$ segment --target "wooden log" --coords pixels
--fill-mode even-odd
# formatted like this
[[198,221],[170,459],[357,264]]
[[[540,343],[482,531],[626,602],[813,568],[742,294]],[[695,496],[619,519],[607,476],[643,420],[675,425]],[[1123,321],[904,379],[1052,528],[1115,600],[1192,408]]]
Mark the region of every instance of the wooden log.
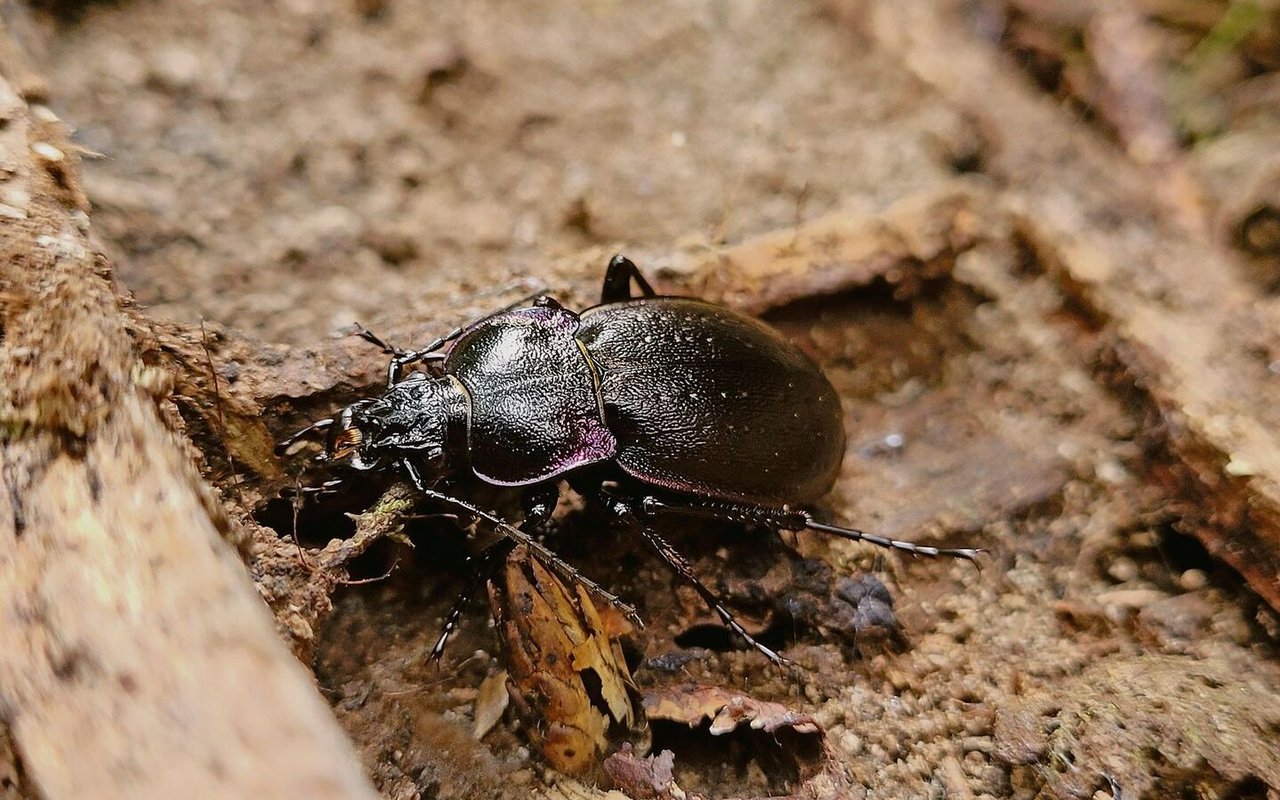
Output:
[[226,538],[226,518],[156,411],[164,382],[135,359],[120,313],[108,263],[91,248],[76,156],[50,112],[26,104],[6,78],[0,78],[0,465],[0,722],[8,726],[27,791],[42,798],[373,798],[375,794],[310,677],[275,636],[269,616]]

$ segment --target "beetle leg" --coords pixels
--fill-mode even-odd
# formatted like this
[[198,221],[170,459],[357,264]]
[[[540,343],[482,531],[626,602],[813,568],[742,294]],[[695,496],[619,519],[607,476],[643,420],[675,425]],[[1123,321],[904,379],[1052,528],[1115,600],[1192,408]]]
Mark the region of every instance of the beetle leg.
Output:
[[649,526],[639,525],[640,533],[668,564],[687,582],[695,589],[705,602],[720,618],[726,626],[772,662],[781,666],[787,666],[793,663],[756,639],[742,626],[717,596],[700,581],[689,562],[671,545]]
[[355,335],[369,342],[378,347],[385,353],[396,356],[404,355],[407,351],[397,346],[390,344],[358,322],[355,322]]
[[342,478],[334,478],[313,486],[299,486],[295,491],[297,496],[305,497],[309,495],[318,497],[326,494],[337,493],[337,488],[347,482]]
[[986,551],[980,548],[940,548],[904,540],[897,540],[865,532],[860,530],[830,525],[817,521],[811,515],[804,513],[805,528],[854,541],[866,542],[883,548],[897,550],[920,556],[961,558],[978,564],[977,557]]
[[465,583],[446,615],[438,637],[428,657],[428,661],[438,663],[442,657],[448,640],[457,627],[476,590],[492,573],[495,562],[505,556],[511,549],[509,540],[500,540],[485,548],[477,555],[468,557],[466,562],[471,568]]
[[943,548],[880,536],[855,529],[835,526],[821,522],[807,511],[741,504],[711,500],[670,500],[647,496],[641,506],[646,513],[668,513],[763,525],[771,528],[796,531],[806,529],[825,533],[854,541],[866,542],[883,548],[899,550],[920,556],[962,558],[974,562],[983,551],[978,548]]
[[284,454],[292,445],[300,440],[307,435],[313,432],[326,430],[335,424],[334,418],[325,418],[311,423],[306,427],[300,430],[278,443],[273,451],[278,455]]
[[[456,328],[444,335],[430,342],[424,347],[413,352],[388,343],[384,340],[356,322],[356,335],[377,346],[385,353],[393,356],[388,366],[388,387],[397,383],[401,372],[408,366],[423,361],[442,361],[446,356],[438,351],[446,345],[460,337],[467,330],[495,316],[543,299],[555,303],[543,290],[525,296],[478,320]],[[642,278],[638,278],[642,285],[647,287]]]
[[490,512],[485,511],[463,499],[427,487],[416,467],[409,461],[402,459],[401,463],[418,491],[429,499],[463,510],[490,523],[499,532],[517,544],[523,544],[547,566],[556,572],[564,580],[580,585],[615,608],[637,627],[642,628],[643,622],[634,608],[586,577],[531,535]]
[[644,298],[656,297],[656,293],[633,262],[621,254],[614,256],[608,264],[601,295],[601,303],[612,303],[632,299],[631,289],[633,280]]
[[550,519],[558,504],[559,498],[559,487],[554,483],[539,486],[530,487],[522,496],[522,502],[524,517],[521,524],[524,529],[539,529]]
[[600,494],[605,505],[614,515],[635,527],[671,568],[683,579],[691,585],[703,600],[720,618],[727,627],[772,662],[781,666],[789,666],[793,663],[756,639],[743,627],[715,594],[700,581],[688,560],[654,530],[637,518],[629,502],[606,491]]
[[442,360],[445,356],[437,351],[449,342],[461,335],[463,328],[457,328],[444,336],[432,341],[425,347],[416,351],[408,351],[400,347],[388,343],[371,331],[356,323],[356,335],[380,348],[384,353],[393,356],[388,366],[387,383],[389,387],[398,382],[399,376],[403,369],[411,364],[427,360]]

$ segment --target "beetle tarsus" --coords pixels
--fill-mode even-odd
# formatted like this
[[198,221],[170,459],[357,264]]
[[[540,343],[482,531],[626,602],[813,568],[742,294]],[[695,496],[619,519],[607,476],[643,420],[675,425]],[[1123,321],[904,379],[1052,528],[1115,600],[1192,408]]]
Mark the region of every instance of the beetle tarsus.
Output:
[[986,551],[979,548],[941,548],[929,545],[924,545],[909,541],[892,539],[858,530],[825,524],[814,519],[811,515],[805,514],[805,528],[854,541],[866,542],[883,548],[897,550],[920,556],[961,558],[977,564],[978,556]]
[[428,662],[437,664],[441,662],[448,640],[457,627],[466,608],[470,603],[475,591],[477,577],[473,574],[468,577],[462,589],[458,594],[446,615],[442,624],[439,635],[428,656]]
[[366,328],[358,322],[354,323],[356,336],[380,348],[384,353],[398,357],[409,353],[405,349],[389,343],[370,330]]

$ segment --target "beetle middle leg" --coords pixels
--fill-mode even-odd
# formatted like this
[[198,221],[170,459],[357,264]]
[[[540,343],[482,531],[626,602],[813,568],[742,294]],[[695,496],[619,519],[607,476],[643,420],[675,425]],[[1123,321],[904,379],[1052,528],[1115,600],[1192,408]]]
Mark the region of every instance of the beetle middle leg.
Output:
[[528,532],[517,527],[491,512],[485,511],[465,500],[428,487],[414,463],[402,459],[401,464],[417,490],[428,499],[452,506],[489,523],[501,534],[517,544],[523,544],[549,568],[558,573],[561,579],[578,584],[616,609],[638,628],[643,628],[643,622],[636,609],[588,578],[562,559]]
[[634,263],[629,259],[619,254],[611,259],[607,267],[601,297],[601,303],[613,303],[632,299],[632,280],[640,291],[643,298],[655,298],[656,293]]

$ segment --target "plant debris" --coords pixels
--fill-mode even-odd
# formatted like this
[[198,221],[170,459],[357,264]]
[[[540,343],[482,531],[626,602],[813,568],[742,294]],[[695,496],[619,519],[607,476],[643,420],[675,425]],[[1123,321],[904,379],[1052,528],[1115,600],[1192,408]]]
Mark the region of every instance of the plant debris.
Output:
[[643,697],[643,707],[650,720],[664,720],[683,723],[693,728],[710,720],[709,734],[719,736],[733,731],[745,723],[750,729],[773,733],[783,728],[788,728],[800,734],[822,735],[822,730],[811,715],[795,711],[775,702],[758,700],[742,693],[722,687],[685,685],[665,688],[648,692]]
[[523,547],[513,548],[498,576],[489,582],[490,603],[506,659],[516,701],[549,763],[567,774],[581,774],[592,768],[610,745],[610,732],[629,732],[638,719],[631,698],[632,680],[617,638],[631,631],[631,625],[612,608],[599,609],[583,586],[570,590]]

